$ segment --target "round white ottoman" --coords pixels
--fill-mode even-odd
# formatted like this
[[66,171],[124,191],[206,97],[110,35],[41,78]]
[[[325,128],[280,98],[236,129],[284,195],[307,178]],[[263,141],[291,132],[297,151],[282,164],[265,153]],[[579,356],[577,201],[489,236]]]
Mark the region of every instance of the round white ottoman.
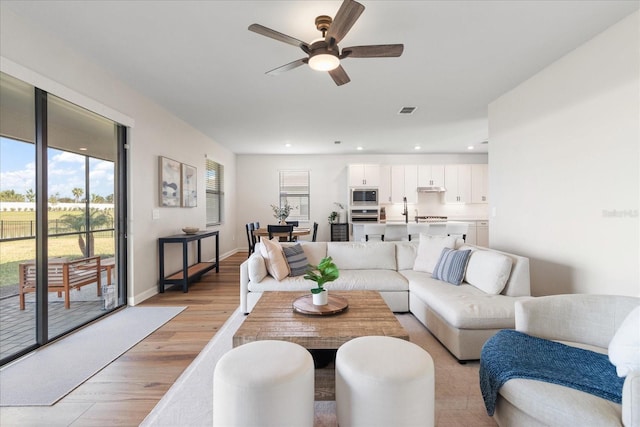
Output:
[[308,351],[300,345],[288,342],[264,340],[245,344],[235,348],[222,356],[216,365],[213,382],[213,423],[214,427],[243,426],[249,427],[260,426],[313,426],[314,418],[314,365],[312,357]]
[[365,427],[380,426],[434,426],[434,404],[435,400],[434,367],[432,358],[426,351],[417,345],[401,339],[381,336],[368,336],[353,339],[342,345],[337,351],[335,364],[336,386],[336,407],[338,424],[342,427],[361,426]]

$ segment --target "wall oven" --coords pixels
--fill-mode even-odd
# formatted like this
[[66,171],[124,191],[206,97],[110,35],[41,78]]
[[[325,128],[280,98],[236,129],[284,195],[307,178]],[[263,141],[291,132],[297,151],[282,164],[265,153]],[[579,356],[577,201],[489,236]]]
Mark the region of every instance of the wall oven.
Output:
[[351,209],[351,222],[378,222],[379,218],[379,211],[376,207],[376,209]]
[[378,189],[365,189],[355,188],[351,190],[351,206],[378,206]]

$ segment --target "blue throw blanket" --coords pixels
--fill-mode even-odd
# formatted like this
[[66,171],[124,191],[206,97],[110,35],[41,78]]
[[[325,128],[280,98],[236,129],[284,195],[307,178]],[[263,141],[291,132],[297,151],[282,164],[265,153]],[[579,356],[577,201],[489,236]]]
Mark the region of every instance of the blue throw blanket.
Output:
[[606,355],[531,336],[514,330],[502,330],[487,341],[482,349],[479,373],[481,390],[488,415],[492,417],[499,388],[509,379],[520,378],[543,381],[577,389],[620,404],[624,379],[617,376],[615,366],[611,363]]

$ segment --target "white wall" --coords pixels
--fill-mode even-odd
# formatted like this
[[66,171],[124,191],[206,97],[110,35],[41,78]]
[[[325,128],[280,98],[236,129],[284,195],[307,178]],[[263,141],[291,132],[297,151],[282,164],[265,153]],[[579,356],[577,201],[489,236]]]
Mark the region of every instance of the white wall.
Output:
[[[225,210],[226,223],[220,227],[220,253],[226,254],[235,250],[234,233],[235,227],[235,155],[145,97],[116,79],[106,70],[98,67],[69,49],[49,35],[42,33],[5,8],[1,8],[0,49],[2,70],[30,83],[36,83],[43,89],[130,126],[129,188],[129,303],[135,304],[157,293],[158,269],[158,237],[179,233],[183,225],[205,227],[205,194],[204,181],[205,155],[225,166]],[[198,167],[198,208],[158,208],[158,156],[164,156]],[[176,246],[168,251],[170,273],[179,268],[179,253]],[[204,244],[203,253],[205,258],[211,257],[214,251]],[[152,209],[159,209],[160,219],[152,220]]]
[[[496,214],[491,220],[490,239],[493,246],[531,257],[532,290],[535,295],[570,293],[594,293],[640,295],[639,264],[639,217],[640,168],[639,43],[640,14],[635,13],[575,50],[489,105],[489,181],[490,203]],[[622,216],[609,216],[613,210]]]
[[[237,160],[238,177],[237,181],[238,201],[238,212],[236,233],[239,238],[238,248],[246,251],[247,245],[244,223],[258,221],[262,224],[276,223],[269,205],[278,204],[279,188],[279,170],[310,170],[310,223],[319,222],[318,241],[330,241],[330,228],[327,218],[332,211],[337,209],[333,202],[341,202],[346,208],[348,200],[348,165],[355,163],[388,164],[435,164],[486,163],[487,154],[470,154],[468,155],[338,155],[292,156],[238,155]],[[454,210],[459,213],[460,208]]]

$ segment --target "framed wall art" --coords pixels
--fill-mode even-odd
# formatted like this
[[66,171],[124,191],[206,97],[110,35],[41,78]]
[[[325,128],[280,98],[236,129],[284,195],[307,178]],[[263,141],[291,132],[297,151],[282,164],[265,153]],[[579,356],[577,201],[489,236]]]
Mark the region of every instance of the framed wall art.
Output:
[[182,166],[182,207],[197,207],[197,168],[183,163]]
[[181,185],[181,163],[171,159],[160,156],[159,159],[159,204],[163,207],[180,207],[182,190]]

